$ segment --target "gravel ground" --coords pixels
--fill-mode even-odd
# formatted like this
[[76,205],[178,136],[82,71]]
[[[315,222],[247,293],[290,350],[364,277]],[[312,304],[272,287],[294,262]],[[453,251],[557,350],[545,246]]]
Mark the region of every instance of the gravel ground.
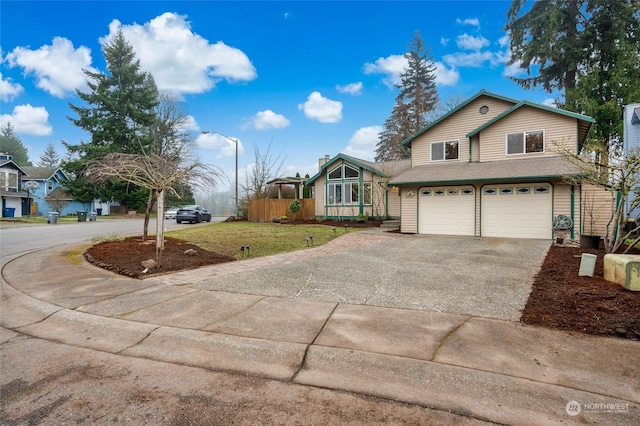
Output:
[[386,234],[389,238],[384,241],[278,266],[265,266],[256,271],[241,272],[230,276],[211,278],[189,286],[204,289],[344,303],[415,309],[431,310],[515,321],[519,319],[531,289],[533,278],[538,271],[550,246],[550,241],[441,236]]

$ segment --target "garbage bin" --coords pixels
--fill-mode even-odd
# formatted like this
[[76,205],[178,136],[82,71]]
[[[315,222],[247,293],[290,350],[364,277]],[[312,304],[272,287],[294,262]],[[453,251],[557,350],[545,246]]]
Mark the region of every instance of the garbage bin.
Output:
[[57,224],[59,212],[48,212],[47,214],[48,218],[47,223],[52,224]]
[[97,208],[96,211],[98,216],[102,216],[103,209],[101,208]]
[[97,212],[90,212],[90,215],[89,220],[92,221],[96,221],[97,217]]
[[3,215],[4,217],[13,218],[15,214],[15,208],[10,208],[6,207],[5,209],[4,207],[4,213]]
[[87,212],[85,211],[77,211],[78,221],[79,222],[86,222],[87,214]]

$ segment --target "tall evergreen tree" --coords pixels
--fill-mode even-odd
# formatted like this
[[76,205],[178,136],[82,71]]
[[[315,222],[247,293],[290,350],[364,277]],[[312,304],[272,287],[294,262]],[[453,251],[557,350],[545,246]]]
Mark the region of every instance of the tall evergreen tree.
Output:
[[85,71],[90,93],[76,92],[85,105],[81,106],[70,104],[70,108],[77,114],[78,118],[67,117],[72,123],[90,133],[91,141],[77,144],[64,143],[70,155],[78,158],[63,162],[63,167],[75,176],[74,180],[68,183],[68,192],[75,198],[87,203],[97,197],[120,201],[129,207],[137,209],[145,205],[148,197],[148,189],[143,188],[115,179],[98,186],[85,175],[88,165],[109,153],[141,154],[151,146],[152,142],[146,130],[155,120],[154,108],[157,104],[157,89],[150,74],[141,71],[139,61],[135,59],[135,52],[120,31],[111,42],[104,45],[103,52],[107,65],[107,73]]
[[55,148],[54,144],[50,142],[36,164],[39,167],[59,167],[61,162],[60,157]]
[[28,156],[28,149],[16,135],[10,122],[8,122],[0,131],[0,152],[11,155],[14,162],[21,166],[31,166],[32,164]]
[[438,107],[439,99],[435,82],[435,65],[429,49],[425,46],[418,30],[416,31],[408,52],[403,55],[407,61],[407,67],[400,75],[401,82],[395,86],[399,91],[391,115],[385,122],[385,129],[379,135],[380,139],[377,145],[375,160],[380,161],[395,160],[409,158],[409,152],[398,144],[405,139],[428,124],[428,116]]
[[592,115],[597,121],[595,131],[591,134],[607,151],[610,143],[619,140],[622,123],[622,106],[640,98],[640,87],[637,83],[640,70],[640,0],[560,0],[534,1],[530,8],[524,11],[531,0],[512,0],[505,28],[511,35],[510,60],[509,65],[517,64],[529,74],[526,78],[512,78],[525,89],[540,87],[549,92],[559,90],[563,98],[556,103],[560,106],[571,111]]

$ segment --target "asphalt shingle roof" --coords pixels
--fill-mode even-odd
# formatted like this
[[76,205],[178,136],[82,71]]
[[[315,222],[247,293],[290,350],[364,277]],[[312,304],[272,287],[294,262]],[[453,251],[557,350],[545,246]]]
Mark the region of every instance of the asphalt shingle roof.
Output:
[[487,181],[520,181],[530,179],[538,180],[542,179],[559,178],[569,175],[575,175],[579,173],[578,168],[570,163],[564,157],[541,157],[536,158],[481,162],[463,162],[439,163],[417,166],[410,169],[391,180],[390,185],[429,184],[438,184]]

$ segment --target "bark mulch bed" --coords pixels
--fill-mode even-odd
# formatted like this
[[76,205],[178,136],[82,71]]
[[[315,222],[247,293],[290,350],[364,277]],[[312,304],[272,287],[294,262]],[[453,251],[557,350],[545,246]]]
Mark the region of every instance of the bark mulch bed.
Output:
[[[640,292],[632,292],[617,284],[606,281],[603,277],[603,267],[604,249],[596,250],[552,245],[534,282],[532,290],[521,318],[521,322],[550,328],[598,335],[611,336],[635,340],[640,340]],[[94,245],[85,252],[85,257],[95,265],[129,277],[140,278],[147,276],[232,261],[233,257],[210,252],[175,238],[166,237],[161,268],[150,268],[144,275],[142,262],[155,258],[155,239],[143,242],[139,236],[119,241],[105,242]],[[594,277],[579,277],[578,273],[582,252],[598,255]],[[351,228],[379,226],[381,222],[297,221],[290,225],[315,224],[342,227],[346,224]],[[632,254],[640,254],[638,250]]]
[[145,242],[141,237],[130,237],[122,240],[103,242],[96,244],[85,251],[85,258],[95,265],[119,274],[135,278],[143,278],[151,275],[197,268],[203,266],[227,262],[236,260],[233,257],[219,254],[208,251],[179,239],[165,236],[165,247],[163,251],[160,268],[150,267],[146,273],[141,272],[145,269],[142,263],[150,260],[154,260],[156,256],[155,241],[154,236]]
[[[606,281],[603,276],[603,267],[605,251],[601,249],[584,249],[577,247],[567,247],[552,245],[534,282],[532,290],[521,318],[522,322],[556,329],[574,331],[591,334],[618,337],[636,340],[640,340],[640,292],[629,291],[620,285]],[[596,269],[593,277],[578,276],[579,267],[582,253],[589,253],[597,255]]]

